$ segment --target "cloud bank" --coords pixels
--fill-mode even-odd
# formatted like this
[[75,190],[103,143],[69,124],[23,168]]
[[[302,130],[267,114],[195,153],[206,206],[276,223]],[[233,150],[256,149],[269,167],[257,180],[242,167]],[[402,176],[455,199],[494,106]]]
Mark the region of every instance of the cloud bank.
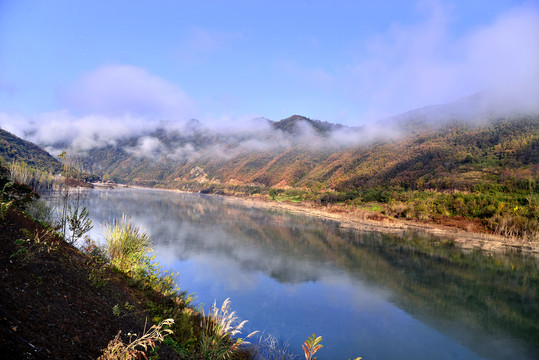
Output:
[[[126,65],[105,65],[85,74],[73,84],[65,88],[61,98],[66,109],[29,116],[16,114],[0,113],[0,127],[19,136],[41,145],[52,152],[70,147],[76,151],[83,152],[93,148],[116,144],[118,140],[150,133],[160,127],[179,128],[196,114],[194,102],[181,89],[165,80],[138,67]],[[151,143],[143,143],[141,149],[150,149]]]
[[126,65],[105,65],[85,75],[74,84],[67,88],[62,97],[66,107],[77,113],[88,114],[98,114],[110,116],[119,116],[134,115],[147,118],[149,121],[167,119],[185,119],[195,115],[194,102],[178,87],[159,77],[151,74],[142,68]]
[[[532,4],[515,8],[503,14],[493,22],[461,34],[452,33],[453,13],[441,1],[420,2],[425,20],[415,24],[393,24],[387,31],[372,39],[360,55],[355,54],[356,62],[345,60],[350,65],[334,71],[316,65],[309,67],[293,62],[281,62],[280,67],[285,75],[310,86],[332,91],[339,89],[358,104],[367,103],[364,119],[357,119],[359,123],[433,104],[446,103],[482,90],[481,105],[483,112],[539,112],[539,7]],[[229,158],[248,151],[267,151],[298,145],[314,148],[352,146],[369,142],[382,137],[399,136],[398,130],[378,125],[363,126],[360,130],[336,129],[323,139],[307,124],[300,124],[299,134],[291,135],[272,129],[265,119],[252,120],[247,116],[232,118],[224,116],[207,118],[198,111],[194,100],[178,86],[140,67],[122,64],[107,64],[90,71],[65,88],[61,97],[63,110],[28,116],[0,112],[0,127],[43,146],[54,153],[63,146],[83,152],[93,148],[116,144],[133,136],[141,139],[127,151],[153,158],[165,155],[172,160],[191,160],[203,155]],[[219,143],[201,153],[193,142],[176,142],[174,149],[167,148],[160,139],[152,134],[159,128],[168,133],[191,134],[197,131],[189,121],[193,118],[202,118],[209,128],[201,128],[208,136],[219,137]],[[212,54],[220,48],[222,42],[232,42],[240,35],[219,33],[193,29],[191,33],[193,54]],[[472,101],[461,103],[459,111],[464,114],[476,105]],[[425,112],[425,117],[436,117],[433,113]]]
[[507,110],[532,111],[539,110],[539,29],[539,6],[528,5],[515,8],[501,16],[492,23],[460,35],[453,35],[452,30],[453,13],[440,1],[420,2],[425,18],[423,22],[411,25],[394,24],[385,32],[368,43],[361,60],[346,68],[341,76],[347,92],[354,98],[367,104],[365,116],[370,119],[377,119],[423,106],[445,103],[481,91],[491,92],[492,104],[498,104]]

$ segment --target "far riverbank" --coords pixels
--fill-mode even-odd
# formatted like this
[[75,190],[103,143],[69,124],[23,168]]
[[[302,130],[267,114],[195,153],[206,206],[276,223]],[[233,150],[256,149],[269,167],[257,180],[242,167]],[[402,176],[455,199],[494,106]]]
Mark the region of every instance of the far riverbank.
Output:
[[[246,206],[281,209],[288,211],[331,220],[338,222],[341,227],[364,231],[368,231],[399,234],[409,231],[418,231],[452,241],[454,245],[465,250],[471,250],[478,249],[486,252],[501,253],[511,251],[530,254],[539,257],[539,240],[527,241],[469,230],[464,230],[456,227],[427,222],[418,222],[392,218],[375,212],[338,204],[332,204],[325,206],[309,202],[294,203],[290,202],[279,202],[270,200],[262,196],[239,197],[232,194],[226,195],[206,194],[206,196],[219,196],[228,202],[240,203]],[[177,192],[188,192],[183,190],[171,189],[159,189],[136,186],[119,185],[120,188],[147,189]]]

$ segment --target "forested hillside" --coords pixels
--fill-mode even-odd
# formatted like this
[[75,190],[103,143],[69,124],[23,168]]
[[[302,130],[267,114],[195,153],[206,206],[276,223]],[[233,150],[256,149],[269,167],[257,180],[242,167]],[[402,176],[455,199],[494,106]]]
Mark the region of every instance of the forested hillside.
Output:
[[[349,191],[359,191],[380,187],[407,190],[448,190],[453,189],[469,191],[482,184],[496,184],[511,189],[535,188],[537,183],[539,156],[539,116],[523,116],[514,118],[499,118],[481,125],[472,125],[455,121],[439,127],[422,127],[422,131],[416,134],[385,139],[380,138],[368,143],[350,147],[322,146],[310,146],[301,142],[287,146],[275,146],[271,149],[251,149],[239,152],[237,148],[242,139],[226,137],[222,135],[197,132],[184,136],[177,133],[168,133],[162,130],[149,135],[163,148],[160,153],[151,154],[137,153],[136,148],[138,139],[130,139],[116,145],[92,150],[83,161],[88,170],[103,176],[109,176],[118,181],[143,184],[180,185],[185,182],[193,182],[237,185],[241,184],[267,187]],[[275,128],[284,129],[292,135],[296,131],[294,125],[302,120],[290,118],[276,124]],[[191,149],[192,157],[178,155],[178,149]],[[327,134],[319,132],[316,140],[323,142]]]
[[61,170],[61,164],[47,152],[35,144],[20,138],[0,128],[0,164],[4,165],[15,162],[24,162],[34,169],[35,169],[47,172],[51,171],[55,172]]
[[[372,136],[365,140],[370,129],[349,128],[295,116],[278,122],[269,122],[270,127],[256,133],[225,134],[212,132],[200,125],[188,132],[159,130],[145,137],[126,139],[114,146],[92,150],[82,160],[87,170],[116,181],[146,186],[154,186],[204,192],[240,195],[269,194],[293,201],[314,201],[321,204],[342,203],[361,206],[374,202],[372,209],[394,217],[448,223],[448,219],[470,219],[478,223],[474,226],[503,235],[536,238],[539,228],[539,115],[523,115],[510,117],[497,117],[473,123],[466,121],[451,120],[437,123],[418,118],[388,124],[387,137]],[[344,133],[358,138],[351,146],[349,138],[339,137]],[[342,138],[349,142],[342,145],[338,144]]]

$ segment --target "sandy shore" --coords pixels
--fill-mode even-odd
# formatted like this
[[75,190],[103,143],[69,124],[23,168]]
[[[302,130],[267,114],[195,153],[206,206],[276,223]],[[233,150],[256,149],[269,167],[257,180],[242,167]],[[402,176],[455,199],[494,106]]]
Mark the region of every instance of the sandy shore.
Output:
[[[378,216],[374,213],[359,209],[347,209],[341,206],[329,206],[325,207],[311,203],[295,203],[271,201],[258,197],[251,197],[247,198],[230,196],[212,195],[221,197],[225,201],[260,208],[267,208],[280,209],[288,211],[331,220],[338,222],[341,227],[359,230],[398,234],[402,234],[406,231],[420,231],[435,236],[452,240],[457,247],[467,250],[477,249],[488,252],[501,253],[513,251],[530,254],[539,258],[539,241],[524,241],[516,239],[506,238],[502,236],[462,230],[458,228],[436,224],[422,223]],[[184,191],[172,189],[151,189],[176,192],[189,193]],[[134,186],[129,186],[126,188],[141,189],[149,189],[144,187]]]

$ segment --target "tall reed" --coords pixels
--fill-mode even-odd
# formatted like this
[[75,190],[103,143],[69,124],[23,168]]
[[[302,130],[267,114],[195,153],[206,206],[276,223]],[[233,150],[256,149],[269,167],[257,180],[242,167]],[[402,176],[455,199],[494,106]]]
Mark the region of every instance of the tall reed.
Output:
[[234,311],[230,311],[230,301],[228,297],[219,308],[215,301],[211,307],[208,315],[202,317],[201,327],[203,331],[201,342],[201,352],[205,359],[213,359],[217,360],[224,359],[233,359],[242,344],[246,345],[250,343],[244,340],[250,338],[259,332],[255,331],[243,338],[235,338],[235,335],[240,334],[247,320],[239,322],[239,318]]

